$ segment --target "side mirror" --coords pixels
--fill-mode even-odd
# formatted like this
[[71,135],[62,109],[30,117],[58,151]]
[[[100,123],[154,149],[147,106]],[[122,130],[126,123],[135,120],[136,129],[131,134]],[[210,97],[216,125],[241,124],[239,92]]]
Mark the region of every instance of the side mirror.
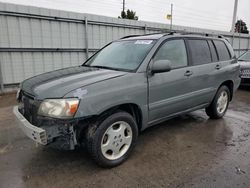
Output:
[[167,60],[158,60],[154,62],[152,66],[151,71],[153,73],[160,73],[167,72],[171,70],[171,61]]

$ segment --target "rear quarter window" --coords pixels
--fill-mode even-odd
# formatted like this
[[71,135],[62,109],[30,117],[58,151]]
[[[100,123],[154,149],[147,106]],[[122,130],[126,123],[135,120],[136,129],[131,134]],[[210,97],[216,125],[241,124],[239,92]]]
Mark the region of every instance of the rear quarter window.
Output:
[[229,53],[228,48],[227,48],[225,43],[222,41],[216,40],[212,41],[214,42],[218,55],[220,61],[224,61],[232,59],[231,58],[231,57]]
[[216,50],[214,45],[211,40],[208,40],[208,43],[209,45],[212,58],[213,63],[214,62],[217,62],[218,60],[218,58]]
[[191,57],[192,61],[192,65],[200,65],[205,64],[213,62],[212,61],[211,55],[207,40],[201,39],[188,39],[189,52],[190,52]]
[[235,55],[232,45],[228,42],[230,41],[226,41],[224,42],[228,45],[226,45],[230,53],[230,57],[232,58],[236,56]]

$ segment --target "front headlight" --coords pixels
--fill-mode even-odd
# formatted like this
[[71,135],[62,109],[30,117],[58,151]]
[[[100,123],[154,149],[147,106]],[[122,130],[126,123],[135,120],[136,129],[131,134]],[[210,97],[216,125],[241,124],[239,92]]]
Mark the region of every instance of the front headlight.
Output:
[[43,101],[40,106],[38,112],[39,115],[48,116],[58,118],[70,118],[74,116],[78,108],[79,103],[79,99],[75,98],[71,98],[67,99],[48,99]]

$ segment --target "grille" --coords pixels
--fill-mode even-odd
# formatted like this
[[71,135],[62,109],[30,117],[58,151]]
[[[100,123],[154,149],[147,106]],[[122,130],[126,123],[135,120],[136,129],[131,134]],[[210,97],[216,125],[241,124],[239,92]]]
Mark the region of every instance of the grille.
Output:
[[35,125],[36,123],[36,118],[37,108],[35,104],[35,102],[33,98],[24,94],[23,93],[22,99],[24,110],[24,114],[23,114],[24,116],[31,124]]
[[244,78],[250,78],[250,69],[244,69],[246,70],[241,70],[241,77]]

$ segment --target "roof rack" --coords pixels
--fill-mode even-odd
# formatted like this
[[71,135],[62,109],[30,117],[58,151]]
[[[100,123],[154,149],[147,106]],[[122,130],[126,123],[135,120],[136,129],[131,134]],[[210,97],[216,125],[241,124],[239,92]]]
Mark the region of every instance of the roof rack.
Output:
[[143,36],[141,35],[127,35],[129,36],[125,36],[119,39],[124,39],[132,37]]
[[227,38],[226,38],[222,35],[211,34],[207,33],[203,33],[191,32],[182,31],[178,31],[172,30],[174,31],[167,32],[163,32],[153,33],[138,35],[131,35],[125,36],[119,39],[124,39],[133,37],[146,36],[150,35],[163,34],[163,36],[178,34],[185,35],[197,35],[209,37],[215,37],[222,38],[227,40]]
[[163,34],[164,36],[167,35],[172,35],[177,32],[173,31],[168,33],[165,32],[151,33],[139,35],[131,35],[125,36],[119,39],[124,39],[133,37],[146,36],[150,35]]
[[165,33],[165,35],[163,36],[169,35],[173,35],[178,32],[174,31],[170,31],[169,33]]
[[214,37],[223,38],[225,39],[226,38],[222,35],[211,34],[207,33],[203,33],[189,32],[179,32],[183,35],[200,35],[208,37],[210,36]]

